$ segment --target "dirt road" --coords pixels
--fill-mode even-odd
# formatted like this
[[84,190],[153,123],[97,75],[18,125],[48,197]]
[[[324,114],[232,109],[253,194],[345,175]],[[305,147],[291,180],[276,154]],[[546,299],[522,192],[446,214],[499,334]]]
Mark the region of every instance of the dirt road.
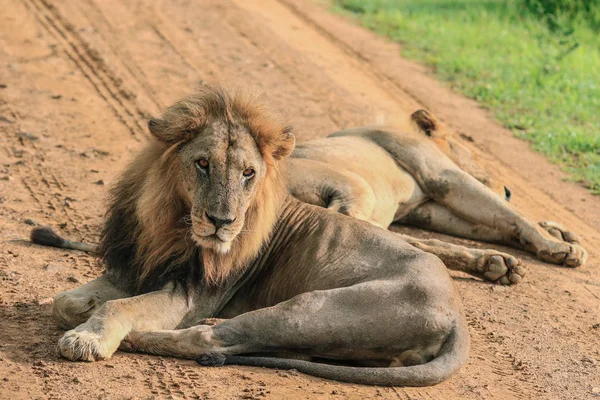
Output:
[[[302,0],[243,0],[233,1],[3,0],[0,23],[0,399],[57,398],[184,398],[359,399],[370,398],[427,399],[585,399],[600,391],[600,201],[576,185],[562,180],[562,173],[494,123],[474,103],[453,94],[430,78],[421,68],[398,57],[398,48],[332,15],[318,5]],[[404,116],[424,105],[439,115],[480,152],[487,166],[501,176],[514,193],[514,205],[530,219],[559,221],[583,236],[591,259],[585,268],[569,270],[537,262],[526,254],[514,251],[531,267],[524,283],[507,289],[457,275],[456,283],[464,297],[473,343],[469,364],[456,376],[437,387],[420,389],[380,388],[335,383],[295,373],[247,368],[202,368],[192,361],[118,353],[110,360],[97,363],[69,363],[57,357],[54,346],[61,333],[50,318],[51,298],[59,291],[72,288],[98,275],[102,268],[87,254],[41,248],[24,242],[32,224],[52,225],[75,239],[96,242],[107,188],[134,152],[146,141],[145,119],[204,81],[247,82],[264,90],[275,107],[289,118],[300,141],[322,136],[338,128],[371,123],[384,116]],[[452,239],[475,247],[480,244]],[[424,236],[441,236],[419,231]]]

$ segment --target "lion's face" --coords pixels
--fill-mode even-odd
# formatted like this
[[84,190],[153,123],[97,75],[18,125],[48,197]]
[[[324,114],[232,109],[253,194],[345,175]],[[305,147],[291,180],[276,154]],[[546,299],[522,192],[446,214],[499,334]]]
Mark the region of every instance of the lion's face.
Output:
[[230,250],[232,242],[238,235],[243,234],[246,213],[267,172],[267,166],[256,143],[246,127],[222,120],[216,120],[211,122],[193,139],[182,147],[179,153],[181,159],[184,191],[191,208],[192,237],[200,246],[211,248],[221,253],[226,253]]

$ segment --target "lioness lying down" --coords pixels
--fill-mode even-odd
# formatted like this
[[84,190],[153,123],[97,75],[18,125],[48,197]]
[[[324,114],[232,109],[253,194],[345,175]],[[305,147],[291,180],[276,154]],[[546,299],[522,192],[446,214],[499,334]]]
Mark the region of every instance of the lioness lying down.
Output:
[[[294,136],[253,97],[209,86],[168,108],[162,118],[150,120],[149,127],[154,139],[131,164],[111,192],[110,206],[99,249],[67,242],[43,230],[33,231],[34,242],[97,251],[107,265],[105,274],[82,287],[56,295],[53,314],[61,326],[70,330],[59,341],[60,354],[72,360],[95,360],[109,358],[119,346],[125,350],[200,359],[204,364],[237,364],[289,368],[331,379],[379,385],[431,385],[446,379],[466,361],[468,354],[468,333],[460,302],[441,260],[408,245],[395,234],[358,220],[363,219],[384,227],[404,213],[388,211],[389,202],[361,203],[346,179],[336,192],[324,197],[323,172],[333,172],[316,156],[308,167],[302,158],[310,147],[299,147],[290,163],[291,193],[304,200],[357,217],[352,219],[297,200],[287,194],[283,160],[294,150]],[[410,242],[439,254],[449,265],[491,280],[517,281],[523,270],[512,256],[475,250],[465,253],[459,246],[408,238]],[[417,172],[417,186],[436,187],[431,181],[440,171],[443,185],[437,185],[437,194],[451,210],[461,196],[452,190],[473,179],[463,174],[423,136],[401,143],[435,156],[433,162],[417,163],[416,152],[401,172],[425,166],[427,174]],[[475,183],[480,202],[490,199],[496,218],[482,217],[493,229],[502,210],[511,210],[491,191]],[[258,356],[263,353],[274,355],[297,354],[344,362],[350,365],[333,365],[303,360]],[[521,232],[530,226],[512,210],[507,225],[516,227],[509,232]],[[307,187],[302,170],[319,192],[313,199],[297,188]],[[531,229],[547,241],[561,243],[535,227]],[[368,181],[372,189],[385,178]],[[392,136],[389,132],[373,130],[374,135]],[[339,173],[354,178],[350,168]],[[394,158],[394,168],[405,164]],[[411,209],[426,210],[429,203]],[[410,181],[405,176],[390,182]],[[319,142],[312,149],[318,154]]]
[[[504,244],[531,252],[544,261],[571,267],[581,266],[587,260],[587,253],[580,245],[575,235],[553,222],[531,223],[511,208],[505,200],[510,200],[511,191],[486,173],[479,165],[470,150],[450,137],[431,114],[421,109],[410,116],[421,132],[405,132],[379,127],[349,129],[334,133],[323,139],[311,141],[296,147],[289,160],[289,186],[291,194],[302,201],[324,207],[386,228],[393,222],[405,223],[460,237]],[[510,255],[493,250],[470,249],[436,240],[423,240],[404,235],[400,236],[409,243],[439,257],[449,269],[460,270],[484,279],[504,284],[520,282],[525,271],[519,260]]]

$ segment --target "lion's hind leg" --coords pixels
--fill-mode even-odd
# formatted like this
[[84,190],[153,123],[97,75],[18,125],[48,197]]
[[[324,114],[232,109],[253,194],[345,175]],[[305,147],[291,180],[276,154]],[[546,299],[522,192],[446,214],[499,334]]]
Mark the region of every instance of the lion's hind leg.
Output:
[[[419,276],[412,275],[409,280],[394,279],[365,282],[348,287],[304,293],[274,306],[248,312],[213,326],[202,325],[180,330],[145,332],[131,332],[125,340],[131,350],[169,356],[196,359],[203,365],[241,364],[282,368],[294,368],[314,375],[343,381],[384,385],[431,385],[444,380],[464,363],[468,355],[468,334],[459,311],[454,308],[454,293],[444,272],[444,284],[426,272],[440,261],[422,255],[418,261],[423,274]],[[239,357],[235,354],[272,353],[293,350],[325,359],[338,360],[386,360],[388,366],[399,357],[408,364],[417,363],[420,367],[373,368],[353,367],[271,357]],[[435,266],[434,270],[436,274],[444,270]]]
[[117,288],[104,274],[94,280],[75,289],[58,293],[54,298],[53,307],[53,316],[57,324],[64,329],[71,329],[83,323],[101,306],[107,301],[127,297],[130,295]]

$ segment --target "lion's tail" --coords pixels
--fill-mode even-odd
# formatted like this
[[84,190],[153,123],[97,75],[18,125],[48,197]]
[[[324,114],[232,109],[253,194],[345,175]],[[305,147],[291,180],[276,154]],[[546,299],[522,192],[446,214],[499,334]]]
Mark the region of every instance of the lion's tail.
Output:
[[31,230],[30,238],[31,242],[41,245],[69,249],[78,250],[93,253],[98,253],[98,246],[79,242],[74,242],[63,238],[56,233],[49,227],[37,227]]
[[294,369],[307,374],[323,378],[340,381],[362,384],[389,386],[428,386],[437,384],[447,379],[467,362],[469,351],[469,333],[465,322],[460,322],[451,333],[441,349],[437,357],[425,364],[405,367],[371,368],[340,366],[293,359],[267,357],[225,356],[224,364],[229,364],[284,369]]

